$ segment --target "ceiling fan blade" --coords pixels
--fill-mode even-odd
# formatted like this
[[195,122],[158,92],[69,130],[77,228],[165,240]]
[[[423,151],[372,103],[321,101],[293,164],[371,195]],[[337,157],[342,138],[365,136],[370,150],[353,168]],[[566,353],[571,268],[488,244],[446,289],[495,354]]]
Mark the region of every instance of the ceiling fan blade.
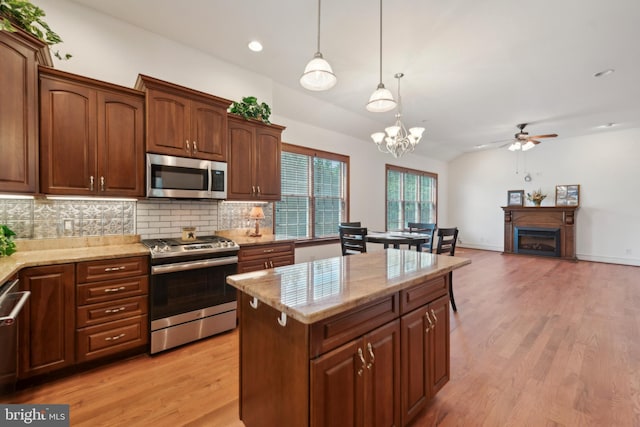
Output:
[[530,139],[527,140],[537,145],[538,144],[542,141],[539,141]]
[[556,137],[559,135],[555,134],[548,134],[544,135],[539,135],[529,136],[526,138],[530,140],[532,139],[549,138]]

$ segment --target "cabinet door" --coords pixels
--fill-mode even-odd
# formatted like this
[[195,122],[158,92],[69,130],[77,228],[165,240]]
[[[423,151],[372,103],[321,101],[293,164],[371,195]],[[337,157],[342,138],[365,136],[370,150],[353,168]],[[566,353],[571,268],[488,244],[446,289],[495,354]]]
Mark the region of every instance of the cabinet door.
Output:
[[190,156],[190,148],[188,151],[186,144],[190,139],[190,130],[189,101],[182,97],[161,91],[149,89],[147,93],[147,151],[155,153],[165,154],[186,157]]
[[279,130],[260,126],[256,130],[255,159],[255,182],[257,189],[257,198],[260,200],[280,200],[281,196],[281,131]]
[[364,351],[361,338],[350,342],[326,354],[311,362],[311,427],[338,426],[363,426],[364,390],[364,380],[366,373],[366,365],[360,358],[360,353],[364,359]]
[[407,425],[426,405],[430,398],[429,358],[431,343],[430,338],[432,334],[431,326],[426,319],[427,305],[404,315],[401,319],[401,345],[402,361],[401,365],[402,387],[402,424]]
[[41,77],[40,90],[40,144],[41,164],[40,162],[42,192],[52,194],[93,195],[98,187],[96,145],[96,92],[87,87],[57,80]]
[[434,325],[431,331],[430,372],[430,397],[432,397],[449,381],[450,375],[450,336],[449,297],[446,295],[430,303],[429,309]]
[[0,31],[0,105],[0,121],[2,153],[0,157],[0,192],[27,192],[32,193],[36,191],[37,171],[37,78],[35,56],[35,47],[30,47],[20,41],[18,35],[4,31]]
[[21,271],[20,276],[20,288],[32,292],[20,315],[20,331],[19,335],[20,349],[19,377],[23,378],[52,371],[69,366],[74,364],[75,307],[74,298],[74,264],[68,264],[28,268]]
[[99,164],[99,172],[97,180],[97,190],[100,195],[110,195],[135,197],[144,195],[144,101],[142,97],[101,91],[98,94],[98,139],[97,153]]
[[228,139],[228,159],[229,163],[228,168],[227,199],[232,200],[248,200],[253,198],[253,193],[255,188],[254,175],[254,151],[253,146],[255,134],[254,127],[249,123],[244,123],[233,120],[229,120]]
[[197,158],[220,161],[226,161],[227,149],[227,113],[225,107],[196,101],[191,101],[191,142],[192,156]]

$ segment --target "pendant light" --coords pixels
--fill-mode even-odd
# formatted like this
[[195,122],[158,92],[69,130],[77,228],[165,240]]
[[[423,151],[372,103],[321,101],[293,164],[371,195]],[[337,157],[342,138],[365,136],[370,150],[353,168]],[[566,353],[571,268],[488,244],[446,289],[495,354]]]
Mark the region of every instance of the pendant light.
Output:
[[329,63],[324,59],[320,50],[320,26],[321,4],[321,0],[318,0],[318,23],[317,46],[317,50],[313,58],[308,63],[305,68],[304,72],[300,79],[300,84],[306,89],[314,91],[323,91],[331,88],[336,84],[337,79]]
[[373,112],[386,112],[391,110],[396,107],[396,102],[393,97],[392,93],[386,88],[382,82],[382,0],[380,0],[380,67],[379,72],[380,80],[376,90],[372,93],[366,106],[367,110]]

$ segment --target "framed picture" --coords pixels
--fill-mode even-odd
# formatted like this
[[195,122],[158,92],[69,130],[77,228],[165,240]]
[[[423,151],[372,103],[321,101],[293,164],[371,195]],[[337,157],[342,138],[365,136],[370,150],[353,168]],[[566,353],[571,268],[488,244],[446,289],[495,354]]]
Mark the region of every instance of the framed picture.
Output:
[[579,206],[579,195],[580,185],[556,185],[556,206]]
[[523,206],[524,202],[524,190],[509,190],[508,193],[508,206]]

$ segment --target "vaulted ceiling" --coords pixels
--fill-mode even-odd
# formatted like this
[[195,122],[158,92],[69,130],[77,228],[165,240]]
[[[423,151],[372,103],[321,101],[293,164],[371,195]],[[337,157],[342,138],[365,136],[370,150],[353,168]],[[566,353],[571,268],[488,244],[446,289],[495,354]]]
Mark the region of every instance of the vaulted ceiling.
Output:
[[[595,1],[591,0],[383,0],[383,82],[395,95],[397,84],[394,74],[402,71],[403,122],[408,126],[423,126],[427,129],[417,152],[446,161],[468,151],[500,148],[517,132],[516,124],[527,123],[530,134],[556,133],[560,136],[543,144],[563,144],[561,139],[616,129],[640,127],[640,1],[634,0]],[[108,0],[72,0],[83,5],[206,52],[225,61],[264,75],[276,82],[366,118],[355,126],[345,121],[338,112],[322,114],[300,106],[289,110],[292,118],[328,128],[334,128],[367,141],[370,134],[394,123],[393,113],[369,113],[364,106],[379,81],[379,2],[375,0],[322,1],[321,50],[339,79],[336,87],[326,92],[308,92],[297,83],[305,65],[316,51],[317,7],[316,0]],[[259,53],[250,52],[246,44],[253,39],[261,41],[265,49]],[[594,77],[594,73],[613,68],[616,72],[603,77]],[[600,127],[615,122],[613,128]]]

